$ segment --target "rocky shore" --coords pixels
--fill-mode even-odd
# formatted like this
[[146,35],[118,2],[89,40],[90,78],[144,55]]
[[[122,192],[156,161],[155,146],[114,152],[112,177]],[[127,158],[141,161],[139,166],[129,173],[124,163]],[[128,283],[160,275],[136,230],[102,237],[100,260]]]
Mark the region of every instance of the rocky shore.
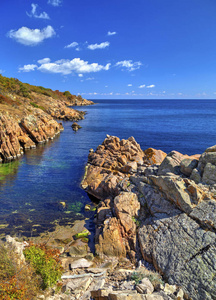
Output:
[[[103,143],[97,147],[96,151],[90,151],[85,176],[82,182],[82,187],[90,194],[100,200],[95,220],[96,225],[95,244],[96,253],[100,259],[116,258],[120,261],[128,258],[135,267],[145,265],[145,261],[153,266],[167,284],[181,288],[181,296],[177,290],[171,295],[164,295],[165,286],[156,286],[157,292],[150,295],[133,285],[130,295],[118,296],[95,296],[95,299],[192,299],[200,300],[207,299],[216,299],[216,264],[216,225],[216,146],[210,147],[201,155],[188,156],[173,150],[167,154],[159,150],[149,149],[142,151],[139,145],[132,137],[127,140],[120,140],[116,137],[108,136]],[[138,290],[139,296],[135,295]]]
[[57,120],[64,120],[77,121],[84,118],[85,112],[72,109],[68,106],[82,105],[91,105],[94,103],[81,97],[72,95],[68,92],[61,93],[61,92],[21,83],[19,80],[0,76],[0,162],[7,162],[17,158],[23,154],[26,149],[35,148],[38,143],[43,143],[53,138],[63,130],[62,123],[57,122]]
[[[132,136],[127,140],[120,140],[116,137],[108,136],[103,143],[98,146],[95,152],[91,149],[82,186],[88,193],[100,200],[94,219],[96,229],[94,237],[89,232],[89,220],[76,221],[70,226],[57,226],[55,232],[48,232],[34,238],[33,242],[37,244],[44,243],[49,247],[58,248],[61,253],[60,257],[64,270],[60,285],[61,289],[52,288],[38,295],[36,299],[53,300],[125,300],[177,300],[190,299],[194,300],[215,299],[216,273],[215,229],[216,177],[215,173],[216,159],[216,146],[209,148],[201,155],[188,156],[173,150],[167,154],[160,150],[150,148],[143,151]],[[26,243],[17,243],[14,239],[7,237],[6,245],[17,248],[21,256],[23,247]],[[95,208],[94,204],[85,206],[88,210],[94,212]],[[89,242],[94,238],[95,244],[95,254]]]

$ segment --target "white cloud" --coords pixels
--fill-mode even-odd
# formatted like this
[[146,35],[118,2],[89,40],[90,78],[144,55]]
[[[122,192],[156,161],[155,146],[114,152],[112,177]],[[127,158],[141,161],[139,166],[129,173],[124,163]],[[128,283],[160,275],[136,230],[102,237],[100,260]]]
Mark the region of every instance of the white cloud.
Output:
[[152,84],[153,85],[146,86],[146,88],[154,88],[156,86]]
[[132,85],[133,84],[128,84],[128,87],[131,87]]
[[19,70],[20,73],[21,71],[24,72],[28,72],[33,71],[38,68],[38,66],[34,64],[27,64],[29,65],[24,65],[24,67],[20,67]]
[[89,80],[94,80],[96,78],[92,77],[90,77],[85,80],[91,81]]
[[78,74],[78,77],[83,77],[83,74]]
[[79,45],[78,44],[77,42],[72,42],[72,43],[64,47],[65,48],[73,48]]
[[38,60],[39,65],[40,64],[49,63],[50,62],[50,58],[43,58],[45,59]]
[[81,48],[78,47],[74,50],[78,51],[81,51]]
[[42,19],[50,19],[49,15],[45,12],[43,12],[39,14],[38,15],[36,11],[38,6],[38,5],[33,3],[31,4],[32,8],[32,9],[30,13],[26,12],[26,14],[30,17],[32,17]]
[[118,33],[116,32],[112,32],[108,31],[107,35],[109,36],[116,35]]
[[42,64],[38,69],[39,70],[43,72],[55,73],[59,73],[65,75],[67,75],[73,73],[83,74],[84,73],[91,73],[98,72],[104,70],[109,70],[111,64],[107,64],[104,66],[97,63],[95,63],[89,64],[88,61],[81,60],[80,58],[74,58],[73,60],[69,60],[63,59],[56,61],[52,63],[51,62]]
[[92,50],[99,49],[103,49],[109,46],[111,44],[108,42],[103,42],[99,44],[92,44],[87,46],[88,49]]
[[138,61],[139,62],[134,62],[131,60],[125,60],[123,61],[117,62],[115,66],[118,66],[123,67],[127,69],[129,70],[127,71],[133,71],[137,69],[139,69],[142,64],[142,63]]
[[145,88],[145,84],[141,85],[140,84],[139,88]]
[[39,29],[30,29],[26,27],[22,27],[16,31],[17,30],[10,30],[8,34],[9,37],[24,45],[30,46],[34,46],[40,43],[45,39],[53,37],[56,34],[52,26],[51,27],[50,25],[45,28],[41,30]]
[[60,6],[62,2],[62,0],[48,0],[48,2],[47,3],[52,5],[56,7]]

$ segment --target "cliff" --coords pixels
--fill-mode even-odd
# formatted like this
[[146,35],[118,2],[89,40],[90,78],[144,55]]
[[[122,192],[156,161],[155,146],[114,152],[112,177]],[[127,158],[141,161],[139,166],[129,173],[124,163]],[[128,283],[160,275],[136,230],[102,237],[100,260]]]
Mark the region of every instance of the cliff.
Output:
[[76,96],[67,91],[63,93],[57,90],[55,91],[39,86],[35,86],[23,83],[17,79],[4,77],[5,76],[0,75],[0,161],[9,161],[18,157],[27,149],[34,148],[38,143],[42,143],[54,138],[63,128],[62,124],[57,122],[55,119],[76,121],[84,118],[85,113],[71,108],[68,106],[83,105],[90,105],[94,103],[83,98],[80,96]]
[[162,274],[164,279],[170,284],[174,284],[183,288],[185,294],[184,299],[215,299],[216,271],[215,261],[216,257],[216,227],[215,223],[216,217],[216,146],[209,148],[201,155],[188,156],[172,150],[169,154],[150,148],[143,152],[132,136],[127,140],[120,140],[116,137],[108,136],[95,152],[89,154],[87,169],[82,185],[86,191],[101,200],[97,210],[95,245],[97,254],[102,257],[111,256],[124,257],[129,256],[133,263],[142,257],[145,261],[153,264],[156,270]]

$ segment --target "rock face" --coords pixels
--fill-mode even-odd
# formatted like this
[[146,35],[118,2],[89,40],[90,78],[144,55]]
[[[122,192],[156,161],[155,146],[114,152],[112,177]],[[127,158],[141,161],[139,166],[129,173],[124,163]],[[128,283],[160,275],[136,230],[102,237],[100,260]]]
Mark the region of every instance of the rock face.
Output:
[[82,183],[83,188],[85,188],[87,192],[99,199],[104,199],[111,194],[113,196],[119,195],[119,190],[117,186],[117,183],[124,178],[128,176],[126,175],[137,171],[137,166],[142,165],[143,161],[144,154],[140,147],[132,137],[127,140],[121,140],[116,137],[112,137],[108,136],[95,152],[89,154],[88,161],[88,167],[86,175]]
[[0,107],[0,162],[5,162],[10,161],[19,157],[23,154],[26,149],[35,148],[38,143],[43,143],[53,138],[63,130],[63,126],[54,119],[73,120],[79,120],[84,118],[84,112],[79,112],[69,108],[59,100],[55,100],[51,105],[46,107],[46,109],[42,109],[30,106],[27,102],[25,107],[23,107],[18,110],[10,111],[10,109]]
[[[96,246],[99,250],[99,255],[117,255],[122,256],[125,252],[132,261],[141,254],[144,259],[153,264],[156,269],[161,273],[169,284],[181,286],[189,298],[198,300],[207,299],[216,299],[216,267],[215,263],[216,259],[216,146],[207,149],[202,155],[188,156],[175,151],[170,152],[162,161],[164,154],[155,150],[142,151],[135,141],[131,138],[126,142],[121,142],[117,137],[108,137],[101,146],[97,148],[96,152],[89,155],[89,165],[84,184],[87,191],[102,200],[98,207],[96,235]],[[110,238],[113,231],[118,232],[118,236],[112,237],[121,242],[121,251],[104,252],[104,249],[111,249],[115,244]],[[149,159],[149,153],[158,159]],[[139,243],[137,247],[136,230]],[[129,152],[124,148],[126,144]],[[135,148],[131,148],[131,143]],[[136,151],[131,153],[131,149]],[[107,224],[112,224],[112,228]],[[108,242],[105,246],[106,238]]]

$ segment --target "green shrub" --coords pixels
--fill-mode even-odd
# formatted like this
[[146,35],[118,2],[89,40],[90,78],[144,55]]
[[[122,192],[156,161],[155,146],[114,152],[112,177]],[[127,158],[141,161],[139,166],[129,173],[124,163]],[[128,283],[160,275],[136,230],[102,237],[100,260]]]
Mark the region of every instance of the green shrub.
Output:
[[46,109],[42,106],[40,106],[33,102],[30,102],[30,103],[33,107],[38,108],[44,110]]
[[67,97],[71,96],[71,93],[68,91],[66,91],[62,94]]
[[19,256],[15,253],[13,248],[6,248],[2,245],[0,245],[0,299],[9,300],[26,300],[33,299],[39,291],[40,283],[38,276],[34,272],[31,266],[27,265],[20,260]]
[[141,273],[137,272],[133,272],[131,275],[131,280],[134,280],[137,285],[144,277],[145,276]]
[[42,288],[45,289],[52,286],[57,283],[57,281],[61,278],[62,272],[62,267],[59,260],[59,251],[54,249],[49,249],[44,245],[38,245],[30,244],[30,246],[25,249],[24,252],[27,261],[31,264],[34,269],[36,273],[40,275],[43,281]]

